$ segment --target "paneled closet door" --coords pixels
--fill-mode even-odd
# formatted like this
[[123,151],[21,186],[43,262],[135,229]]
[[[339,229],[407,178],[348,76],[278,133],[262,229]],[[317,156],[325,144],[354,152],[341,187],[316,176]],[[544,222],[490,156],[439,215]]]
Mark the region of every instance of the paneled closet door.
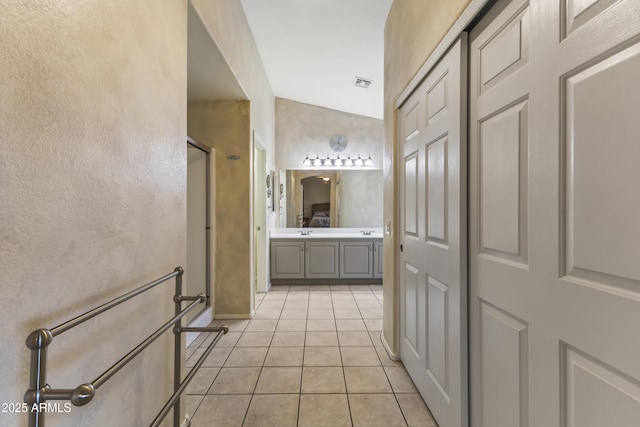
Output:
[[580,0],[534,1],[499,1],[470,34],[470,181],[469,241],[471,426],[478,427],[604,427],[637,427],[640,423],[640,199],[640,2],[632,0]]
[[425,80],[399,110],[399,126],[402,160],[400,171],[400,241],[402,248],[400,255],[400,356],[409,374],[441,427],[468,426],[467,372],[466,215],[466,33],[461,38],[429,73]]

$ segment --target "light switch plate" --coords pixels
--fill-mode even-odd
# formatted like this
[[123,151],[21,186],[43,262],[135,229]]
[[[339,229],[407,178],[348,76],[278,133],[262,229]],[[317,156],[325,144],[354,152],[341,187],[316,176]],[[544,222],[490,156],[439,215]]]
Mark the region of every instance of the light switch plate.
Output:
[[384,223],[385,233],[388,236],[392,235],[391,234],[391,222],[390,220],[386,220]]

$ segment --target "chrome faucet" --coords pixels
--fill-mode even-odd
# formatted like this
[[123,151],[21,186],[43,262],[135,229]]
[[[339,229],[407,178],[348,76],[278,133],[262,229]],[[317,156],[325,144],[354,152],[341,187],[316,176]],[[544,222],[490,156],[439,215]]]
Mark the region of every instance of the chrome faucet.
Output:
[[368,236],[372,235],[372,231],[370,230],[362,230],[361,233],[366,236]]
[[311,235],[309,234],[313,231],[309,230],[299,230],[299,233],[304,236],[307,235]]

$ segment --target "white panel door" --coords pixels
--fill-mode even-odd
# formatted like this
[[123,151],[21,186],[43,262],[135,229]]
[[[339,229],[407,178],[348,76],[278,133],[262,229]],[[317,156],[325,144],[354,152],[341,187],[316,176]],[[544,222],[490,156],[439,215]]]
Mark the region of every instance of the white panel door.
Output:
[[400,356],[407,370],[440,426],[445,427],[467,426],[467,379],[466,220],[466,35],[464,33],[399,110],[399,128],[402,154],[401,167],[400,240],[402,247],[400,254]]
[[585,0],[535,1],[499,1],[474,29],[470,35],[469,156],[469,266],[471,426],[478,427],[636,427],[640,425],[640,218],[640,148],[638,127],[640,112],[640,0]]

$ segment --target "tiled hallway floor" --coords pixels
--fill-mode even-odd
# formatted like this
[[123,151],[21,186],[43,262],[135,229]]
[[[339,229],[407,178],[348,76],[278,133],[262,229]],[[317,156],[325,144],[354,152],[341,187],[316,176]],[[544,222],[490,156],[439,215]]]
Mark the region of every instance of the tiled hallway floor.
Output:
[[[192,414],[192,427],[238,426],[263,426],[276,427],[299,426],[327,427],[350,426],[437,426],[401,363],[389,359],[380,341],[382,322],[382,287],[378,285],[343,286],[275,286],[266,294],[258,294],[256,298],[256,314],[253,320],[227,320],[230,332],[221,339],[187,389],[186,405],[187,413]],[[193,365],[213,336],[202,333],[187,350],[187,369]]]

